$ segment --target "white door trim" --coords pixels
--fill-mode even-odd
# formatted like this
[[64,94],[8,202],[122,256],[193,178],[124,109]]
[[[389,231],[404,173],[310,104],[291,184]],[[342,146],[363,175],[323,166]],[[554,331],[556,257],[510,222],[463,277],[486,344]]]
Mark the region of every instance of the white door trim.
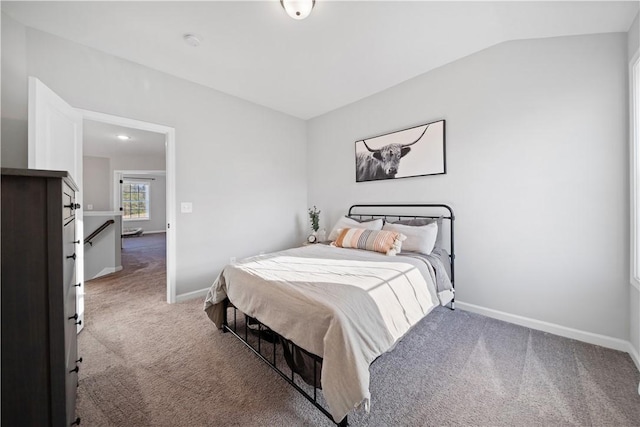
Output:
[[637,132],[640,127],[638,109],[640,105],[640,51],[638,51],[631,60],[629,64],[629,85],[630,91],[629,104],[630,118],[629,122],[630,152],[630,225],[631,234],[630,245],[630,283],[640,291],[640,201],[638,183],[640,180],[640,163],[637,158],[640,154],[640,134]]
[[84,119],[131,128],[165,134],[166,142],[166,210],[167,232],[167,258],[166,262],[167,272],[167,302],[172,304],[176,302],[176,214],[175,192],[176,184],[175,153],[175,128],[171,127],[103,113],[80,109],[76,109],[82,114]]

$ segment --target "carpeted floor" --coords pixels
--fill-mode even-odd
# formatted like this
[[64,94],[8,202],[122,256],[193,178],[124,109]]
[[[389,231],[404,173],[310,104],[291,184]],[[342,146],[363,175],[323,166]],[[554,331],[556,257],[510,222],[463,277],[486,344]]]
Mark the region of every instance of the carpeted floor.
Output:
[[[202,311],[203,301],[199,299],[172,305],[165,304],[164,234],[124,239],[123,270],[111,276],[86,282],[86,326],[79,336],[79,353],[84,359],[80,373],[77,410],[84,426],[327,426],[334,425],[231,335],[217,332]],[[454,312],[440,308],[429,315],[391,352],[380,357],[371,367],[371,413],[349,415],[351,426],[432,426],[455,425],[508,426],[640,426],[640,397],[637,392],[640,375],[627,354],[594,346],[517,326],[459,310]]]

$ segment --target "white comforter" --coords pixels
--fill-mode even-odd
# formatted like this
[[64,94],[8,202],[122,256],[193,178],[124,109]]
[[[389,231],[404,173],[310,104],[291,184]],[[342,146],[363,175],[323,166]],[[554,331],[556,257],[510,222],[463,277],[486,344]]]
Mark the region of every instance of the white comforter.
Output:
[[330,412],[335,420],[340,421],[353,408],[362,405],[369,410],[369,364],[379,356],[387,351],[415,324],[438,305],[447,303],[452,295],[451,290],[441,290],[439,302],[433,267],[423,259],[403,256],[392,257],[368,251],[330,247],[326,245],[311,245],[305,247],[249,258],[231,266],[227,266],[213,284],[206,297],[205,310],[217,327],[221,327],[222,303],[226,297],[242,312],[256,318],[267,326],[306,350],[323,358],[321,378],[324,395]]

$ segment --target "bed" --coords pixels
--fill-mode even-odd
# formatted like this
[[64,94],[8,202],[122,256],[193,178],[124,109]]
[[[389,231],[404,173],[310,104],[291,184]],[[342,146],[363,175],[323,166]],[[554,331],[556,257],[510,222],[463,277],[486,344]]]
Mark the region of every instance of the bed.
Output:
[[[438,222],[438,241],[429,254],[405,251],[393,256],[371,250],[340,247],[341,236],[332,244],[314,244],[245,259],[224,268],[209,290],[205,302],[205,312],[217,327],[239,338],[260,358],[275,370],[336,424],[346,427],[348,413],[355,408],[370,409],[369,366],[377,357],[393,348],[412,327],[439,305],[449,305],[454,309],[454,280],[453,211],[447,205],[354,205],[349,209],[347,221],[377,221],[396,222],[405,223],[415,221]],[[276,359],[277,354],[284,355],[291,374],[286,374]],[[295,381],[296,373],[311,387],[312,392]],[[257,342],[250,340],[252,329],[257,329]],[[238,329],[238,315],[245,321]],[[349,228],[339,228],[340,233],[349,232]],[[321,389],[322,398],[317,397]],[[270,343],[272,350],[266,350]]]

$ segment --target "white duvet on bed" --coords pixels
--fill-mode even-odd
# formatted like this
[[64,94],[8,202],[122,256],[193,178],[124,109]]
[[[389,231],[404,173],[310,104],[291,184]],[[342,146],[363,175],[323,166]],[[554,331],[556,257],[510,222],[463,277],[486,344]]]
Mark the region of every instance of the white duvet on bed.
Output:
[[[273,330],[306,350],[323,358],[321,382],[328,409],[335,421],[340,421],[352,409],[361,405],[368,409],[370,396],[369,389],[369,364],[389,349],[414,325],[436,306],[449,301],[439,301],[433,267],[423,258],[398,256],[394,257],[362,250],[337,248],[324,245],[311,245],[271,254],[250,258],[231,266],[227,266],[213,284],[206,297],[205,310],[217,327],[221,327],[222,303],[226,297],[242,312],[256,318]],[[442,290],[441,295],[451,295],[450,291]]]

